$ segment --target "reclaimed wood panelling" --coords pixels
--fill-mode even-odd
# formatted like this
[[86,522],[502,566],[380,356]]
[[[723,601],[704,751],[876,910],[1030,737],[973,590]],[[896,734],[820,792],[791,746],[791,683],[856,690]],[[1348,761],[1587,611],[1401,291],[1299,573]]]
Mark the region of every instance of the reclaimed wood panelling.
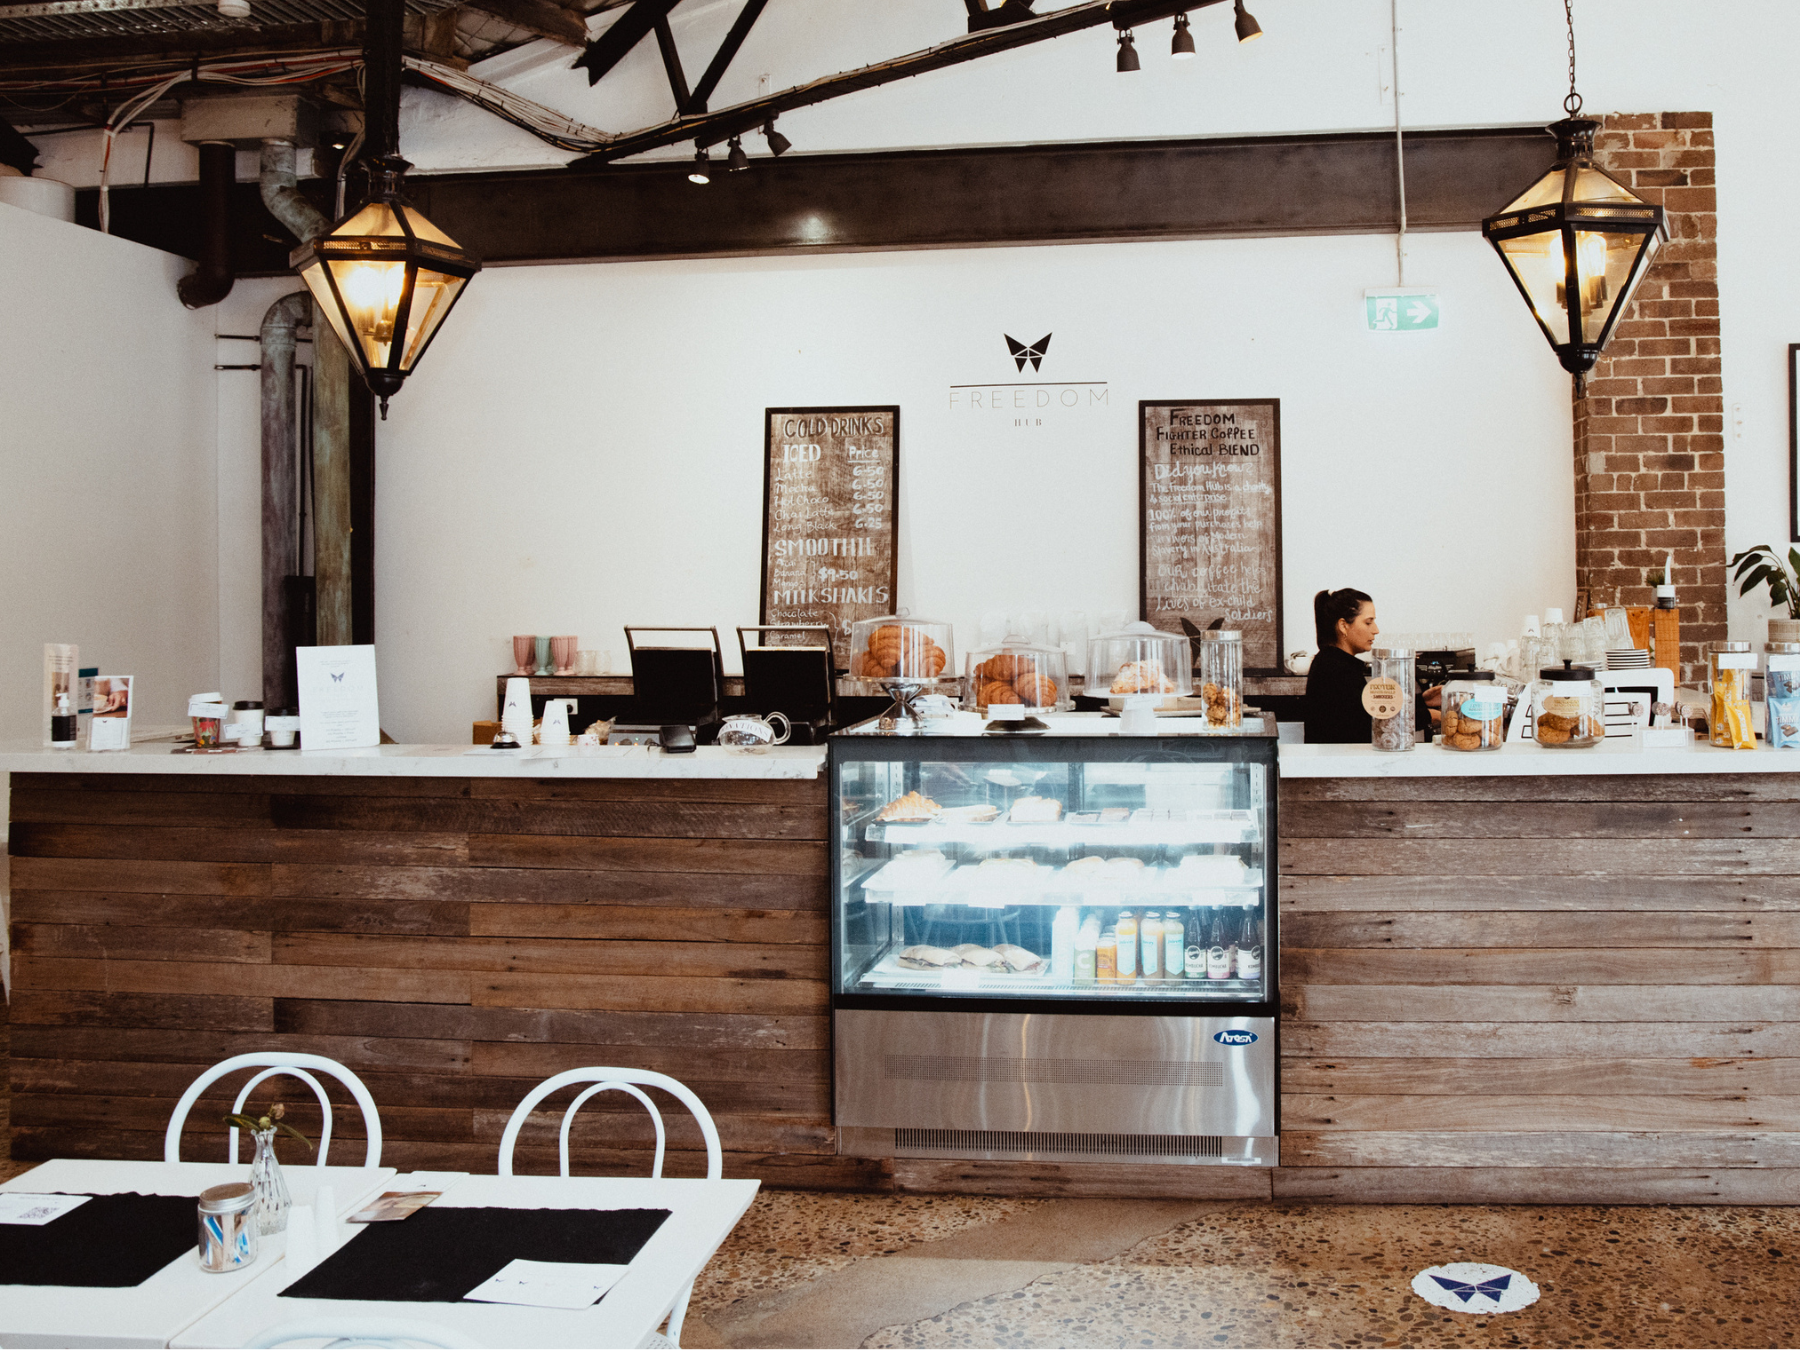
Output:
[[1285,780],[1281,786],[1282,1024],[1282,1164],[1273,1177],[1274,1198],[1385,1202],[1796,1203],[1800,1187],[1800,774],[1751,776]]
[[[824,782],[599,781],[573,784],[472,780],[15,775],[13,782],[12,1136],[15,1156],[96,1155],[157,1157],[172,1104],[201,1068],[243,1051],[277,1048],[329,1055],[361,1074],[382,1107],[388,1163],[491,1170],[509,1112],[542,1077],[579,1065],[617,1063],[676,1075],[708,1101],[724,1142],[728,1172],[801,1187],[892,1186],[882,1163],[837,1157],[830,1110]],[[578,1169],[645,1171],[654,1138],[637,1104],[609,1094],[587,1104],[573,1134]],[[209,1093],[190,1116],[183,1156],[221,1156],[234,1083]],[[523,1170],[554,1171],[559,1104],[530,1122],[518,1158]],[[679,1107],[668,1111],[671,1175],[703,1173],[699,1133]],[[354,1155],[363,1129],[337,1090],[334,1135]],[[304,1092],[286,1094],[303,1129],[317,1112]]]

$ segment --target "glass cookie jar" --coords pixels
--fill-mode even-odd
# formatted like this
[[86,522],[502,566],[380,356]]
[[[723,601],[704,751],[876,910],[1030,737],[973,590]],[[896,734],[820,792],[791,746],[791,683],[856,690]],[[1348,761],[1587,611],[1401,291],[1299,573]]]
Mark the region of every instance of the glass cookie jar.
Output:
[[1465,676],[1448,681],[1442,688],[1442,719],[1439,744],[1445,748],[1460,751],[1500,750],[1506,739],[1506,688],[1490,679],[1481,679]]
[[1767,719],[1766,739],[1772,748],[1800,748],[1800,643],[1771,642],[1765,645],[1765,684]]
[[1409,752],[1414,746],[1414,701],[1415,695],[1414,654],[1409,647],[1377,647],[1370,650],[1370,678],[1364,686],[1363,705],[1371,718],[1371,745],[1374,750],[1386,752]]
[[1201,635],[1198,654],[1199,693],[1203,701],[1205,714],[1203,729],[1210,731],[1230,731],[1239,729],[1242,719],[1243,648],[1242,632],[1235,630],[1208,630]]
[[1592,668],[1565,661],[1561,667],[1544,667],[1531,687],[1534,738],[1539,745],[1551,748],[1588,748],[1600,743],[1605,737],[1604,712],[1604,686]]
[[1709,720],[1709,743],[1716,747],[1755,750],[1755,735],[1751,707],[1751,682],[1758,662],[1750,643],[1741,641],[1713,642],[1708,658],[1711,689]]
[[1020,635],[1008,635],[999,645],[968,652],[963,705],[984,712],[994,704],[1018,704],[1032,710],[1065,710],[1071,706],[1066,670],[1066,655],[1061,648],[1036,645]]

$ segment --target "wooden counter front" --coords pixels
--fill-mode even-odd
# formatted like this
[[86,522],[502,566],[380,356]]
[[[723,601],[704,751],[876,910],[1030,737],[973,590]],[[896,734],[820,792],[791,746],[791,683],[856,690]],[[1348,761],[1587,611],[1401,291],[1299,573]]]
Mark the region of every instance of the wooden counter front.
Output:
[[[825,781],[277,777],[14,773],[12,784],[12,1150],[17,1159],[70,1156],[157,1157],[174,1101],[201,1068],[237,1052],[276,1047],[331,1055],[363,1075],[382,1111],[386,1164],[493,1171],[499,1137],[513,1107],[541,1078],[573,1066],[614,1063],[666,1071],[693,1087],[717,1117],[729,1174],[806,1187],[881,1186],[882,1164],[836,1156],[830,1120]],[[574,1134],[586,1170],[648,1171],[650,1123],[636,1102],[608,1093],[585,1106]],[[222,1156],[224,1097],[192,1113],[187,1157]],[[703,1173],[698,1131],[672,1112],[670,1174]],[[558,1112],[526,1135],[519,1164],[554,1171]],[[340,1112],[331,1158],[360,1157],[361,1124]],[[282,1150],[290,1165],[306,1157],[297,1143]]]
[[1273,1178],[1277,1198],[1402,1201],[1795,1203],[1800,1200],[1800,774],[1284,779],[1280,799],[1283,975],[1281,1167]]

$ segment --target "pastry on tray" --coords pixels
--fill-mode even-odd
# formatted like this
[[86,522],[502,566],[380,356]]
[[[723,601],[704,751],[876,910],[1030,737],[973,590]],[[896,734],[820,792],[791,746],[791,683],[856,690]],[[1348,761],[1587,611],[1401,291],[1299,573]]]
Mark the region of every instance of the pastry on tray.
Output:
[[1039,796],[1026,796],[1015,801],[1009,814],[1009,820],[1013,823],[1054,823],[1061,818],[1063,808],[1061,803],[1055,799]]
[[963,965],[962,957],[954,951],[927,945],[918,945],[905,948],[896,959],[896,964],[903,968],[919,970],[938,970],[959,968]]
[[884,624],[872,631],[868,641],[869,657],[885,674],[905,678],[933,678],[941,674],[948,660],[947,653],[922,629],[902,624]]
[[922,823],[936,818],[940,811],[939,804],[914,790],[890,802],[882,810],[878,819],[883,822],[904,823]]
[[1113,694],[1156,693],[1173,692],[1173,686],[1156,661],[1124,662],[1116,672],[1109,691]]
[[989,804],[944,808],[938,817],[939,821],[969,824],[984,824],[994,822],[1000,814],[999,808]]

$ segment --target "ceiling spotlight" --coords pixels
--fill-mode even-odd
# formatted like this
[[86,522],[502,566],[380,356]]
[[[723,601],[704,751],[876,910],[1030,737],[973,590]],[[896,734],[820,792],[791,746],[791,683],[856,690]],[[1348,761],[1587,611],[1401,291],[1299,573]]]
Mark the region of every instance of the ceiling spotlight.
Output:
[[1262,36],[1262,31],[1256,20],[1247,11],[1244,6],[1244,0],[1235,0],[1235,29],[1238,42],[1243,43]]
[[248,0],[218,0],[217,9],[221,16],[234,19],[245,19],[251,16],[251,6]]
[[741,144],[741,140],[739,136],[734,136],[729,139],[729,151],[727,163],[728,170],[733,172],[746,170],[749,166],[749,159]]
[[1116,69],[1119,74],[1140,71],[1140,63],[1135,48],[1132,32],[1128,30],[1120,30],[1118,38],[1118,49]]
[[770,119],[762,126],[761,133],[765,138],[768,147],[772,154],[778,157],[791,148],[791,142],[774,128],[774,119]]
[[1189,28],[1188,15],[1184,12],[1176,14],[1174,21],[1174,33],[1171,46],[1171,58],[1184,60],[1194,58],[1196,54],[1195,44]]
[[709,184],[711,177],[709,151],[705,148],[697,144],[694,161],[688,176],[690,182],[701,185]]

